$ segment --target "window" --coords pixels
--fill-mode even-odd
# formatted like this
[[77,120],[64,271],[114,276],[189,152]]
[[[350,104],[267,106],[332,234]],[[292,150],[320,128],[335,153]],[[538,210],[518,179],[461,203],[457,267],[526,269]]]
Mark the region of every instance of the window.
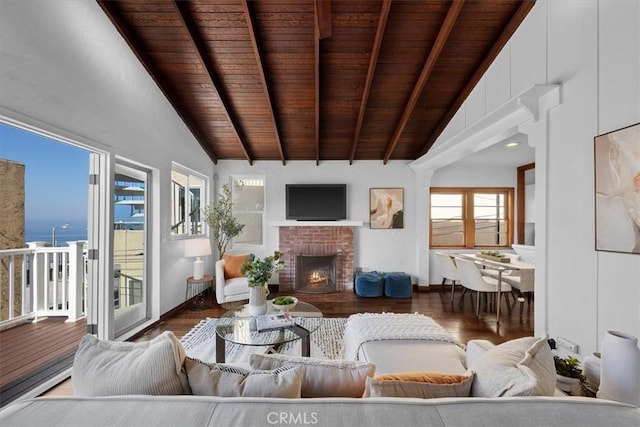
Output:
[[204,234],[201,216],[201,209],[204,205],[207,192],[206,186],[207,182],[207,178],[182,166],[178,165],[174,163],[172,167],[172,175],[171,190],[172,200],[171,223],[171,236],[190,236]]
[[509,247],[513,241],[513,188],[431,188],[430,225],[430,247]]
[[232,198],[233,203],[232,208],[233,215],[245,226],[241,234],[237,236],[233,239],[233,247],[237,249],[255,249],[264,246],[265,224],[265,194],[264,177],[256,176],[236,176],[231,178]]

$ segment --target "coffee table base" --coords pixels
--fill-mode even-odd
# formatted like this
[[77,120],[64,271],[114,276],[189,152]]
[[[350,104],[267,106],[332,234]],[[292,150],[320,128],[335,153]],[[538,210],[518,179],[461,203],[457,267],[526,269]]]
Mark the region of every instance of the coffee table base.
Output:
[[[308,330],[300,325],[294,324],[291,328],[293,332],[301,337],[301,352],[302,357],[310,357],[310,335]],[[226,340],[216,333],[216,363],[225,363],[226,355],[225,357],[226,349]]]

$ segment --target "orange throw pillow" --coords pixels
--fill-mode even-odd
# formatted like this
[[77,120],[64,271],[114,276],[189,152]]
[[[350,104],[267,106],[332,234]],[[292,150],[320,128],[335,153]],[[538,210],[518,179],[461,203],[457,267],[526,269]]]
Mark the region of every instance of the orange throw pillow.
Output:
[[378,380],[383,380],[387,381],[390,380],[401,381],[424,382],[435,384],[452,384],[459,383],[467,379],[468,375],[451,374],[435,372],[402,372],[400,373],[389,373],[376,375],[374,378]]
[[243,277],[240,271],[242,264],[248,259],[248,255],[229,255],[225,254],[223,257],[224,265],[224,273],[225,279],[227,279],[239,277]]

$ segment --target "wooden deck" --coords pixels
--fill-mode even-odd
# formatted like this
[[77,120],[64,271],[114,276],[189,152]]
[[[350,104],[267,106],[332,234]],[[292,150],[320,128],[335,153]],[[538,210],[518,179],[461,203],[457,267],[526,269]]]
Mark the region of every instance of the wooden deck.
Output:
[[[297,294],[299,298],[317,306],[325,317],[346,317],[352,313],[371,312],[422,313],[431,317],[464,344],[471,339],[487,339],[497,344],[515,338],[533,335],[533,303],[526,305],[521,319],[517,305],[511,318],[504,309],[500,325],[496,324],[494,312],[482,312],[478,318],[467,295],[463,305],[459,304],[460,292],[456,292],[455,302],[451,304],[449,286],[442,294],[437,291],[414,293],[412,299],[374,298],[361,298],[349,291],[329,294]],[[28,324],[0,333],[0,385],[4,402],[4,391],[8,384],[20,380],[47,362],[69,355],[73,356],[79,340],[85,333],[86,328],[84,322],[66,323],[62,320],[49,319],[36,324]],[[137,341],[148,340],[170,329],[179,339],[201,320],[207,317],[219,317],[229,309],[246,302],[241,301],[218,306],[214,301],[209,309],[198,311],[190,311],[188,303],[164,316],[160,322],[133,338]],[[73,393],[70,379],[45,394],[53,396],[68,396]],[[277,296],[278,292],[272,292],[271,297]],[[67,356],[67,363],[72,361]]]
[[86,323],[84,319],[77,322],[65,322],[66,317],[57,317],[40,320],[36,323],[26,323],[0,332],[0,407],[50,378],[70,367],[80,339],[86,332]]

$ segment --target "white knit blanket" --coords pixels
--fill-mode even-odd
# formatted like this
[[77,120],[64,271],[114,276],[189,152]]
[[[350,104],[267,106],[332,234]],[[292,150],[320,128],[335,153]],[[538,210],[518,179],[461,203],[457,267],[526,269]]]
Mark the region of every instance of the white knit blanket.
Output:
[[448,342],[464,348],[453,336],[431,318],[418,313],[410,314],[380,313],[362,313],[352,315],[348,318],[344,333],[344,358],[348,360],[357,360],[360,347],[367,342],[385,340],[418,340]]

